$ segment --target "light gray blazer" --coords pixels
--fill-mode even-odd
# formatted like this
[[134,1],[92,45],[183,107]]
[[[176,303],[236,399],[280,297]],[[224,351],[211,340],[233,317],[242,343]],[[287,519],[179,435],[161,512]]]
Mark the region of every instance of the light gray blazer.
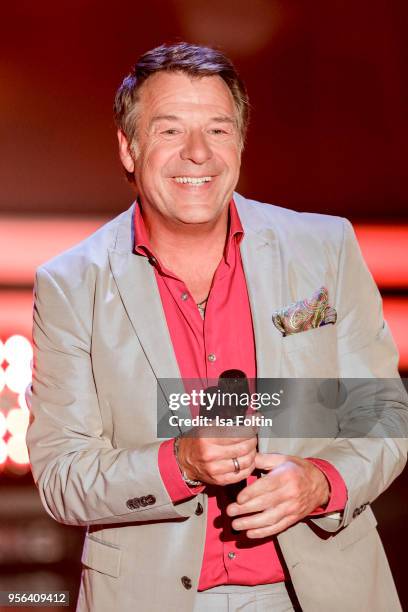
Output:
[[[35,364],[31,402],[32,420],[26,437],[34,476],[45,510],[60,523],[87,526],[78,611],[120,612],[192,612],[200,572],[207,520],[206,493],[174,505],[160,477],[157,458],[160,441],[156,436],[157,378],[178,378],[179,372],[152,269],[146,258],[132,253],[132,206],[77,246],[41,266],[36,273],[34,319]],[[348,401],[336,414],[336,429],[330,437],[260,439],[260,451],[319,457],[332,463],[341,474],[349,491],[345,512],[302,521],[278,535],[278,541],[304,612],[388,611],[401,610],[390,570],[375,526],[376,520],[369,505],[398,476],[406,463],[408,415],[407,403],[399,389],[396,347],[383,317],[380,294],[362,258],[350,222],[337,217],[302,213],[247,200],[236,193],[234,197],[245,232],[241,253],[249,293],[256,343],[258,377],[388,377],[397,379],[395,390],[377,398],[402,435],[397,438],[347,438],[345,420],[359,408]],[[272,324],[271,313],[278,308],[311,295],[321,286],[328,287],[330,304],[338,311],[337,323],[285,337]],[[205,512],[196,511],[200,503]]]

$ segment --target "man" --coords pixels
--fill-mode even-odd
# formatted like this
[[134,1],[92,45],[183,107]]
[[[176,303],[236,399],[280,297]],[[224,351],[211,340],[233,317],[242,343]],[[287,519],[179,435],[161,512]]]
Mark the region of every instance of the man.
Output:
[[[379,293],[363,261],[349,221],[334,217],[299,213],[247,200],[235,193],[248,118],[247,94],[230,61],[218,51],[182,43],[146,52],[119,88],[115,102],[120,159],[139,196],[133,206],[79,245],[40,267],[36,274],[34,322],[35,363],[32,392],[32,419],[27,438],[34,477],[47,513],[62,523],[87,526],[78,611],[128,611],[291,610],[296,604],[292,588],[305,612],[356,610],[401,610],[370,504],[402,470],[406,460],[407,405],[399,386],[396,348],[383,318]],[[395,379],[388,394],[377,392],[376,401],[401,437],[349,437],[350,423],[360,422],[353,392],[333,414],[333,432],[324,436],[258,438],[252,430],[236,437],[182,436],[163,441],[157,438],[157,401],[165,397],[165,379],[215,379],[231,368],[242,372],[250,379],[372,377]],[[234,501],[227,486],[248,480]],[[297,420],[303,406],[295,406]]]

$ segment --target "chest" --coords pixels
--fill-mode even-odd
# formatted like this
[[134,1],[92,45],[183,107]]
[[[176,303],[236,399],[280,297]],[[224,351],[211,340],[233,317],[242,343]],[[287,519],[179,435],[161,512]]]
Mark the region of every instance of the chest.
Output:
[[185,276],[182,280],[190,293],[195,303],[197,304],[201,302],[207,298],[210,292],[211,287],[213,279],[213,275],[201,278],[195,275]]

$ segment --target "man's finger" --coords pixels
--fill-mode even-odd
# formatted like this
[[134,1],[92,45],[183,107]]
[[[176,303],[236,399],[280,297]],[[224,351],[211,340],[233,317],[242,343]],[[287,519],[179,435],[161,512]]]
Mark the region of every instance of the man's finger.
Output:
[[257,512],[248,516],[237,517],[232,522],[232,527],[238,531],[265,528],[272,528],[277,525],[282,521],[290,517],[294,522],[300,519],[292,514],[289,503],[282,503],[275,507],[269,507],[259,512]]
[[232,503],[227,506],[226,511],[228,516],[235,517],[255,512],[260,512],[268,508],[275,508],[282,502],[282,498],[276,495],[270,493],[266,493],[263,495],[259,495],[251,499],[244,504]]
[[[238,494],[236,502],[231,504],[227,508],[227,514],[230,516],[237,516],[248,513],[260,511],[270,507],[276,507],[290,498],[285,487],[280,486],[279,483],[273,485],[273,488],[260,488],[257,480],[256,482],[249,485]],[[246,501],[243,501],[243,492],[251,487],[250,496]],[[255,488],[255,483],[259,486]]]
[[209,450],[207,456],[209,460],[215,460],[226,459],[231,460],[234,458],[238,458],[254,452],[256,447],[256,440],[252,440],[239,441],[241,442],[229,445],[225,445],[221,447],[213,446],[213,448]]
[[286,516],[278,522],[273,525],[258,528],[254,529],[250,529],[246,531],[246,536],[251,539],[259,539],[275,535],[280,533],[294,524],[300,520],[295,517],[290,516]]
[[271,470],[276,467],[280,465],[288,460],[288,456],[283,454],[275,453],[257,453],[255,461],[256,467],[257,469],[266,470]]
[[279,476],[273,477],[268,475],[260,478],[248,485],[240,492],[237,498],[237,504],[242,505],[259,496],[269,493],[275,492],[282,489],[283,485]]
[[254,453],[248,453],[247,455],[241,456],[237,458],[240,468],[240,472],[235,471],[235,466],[232,459],[221,459],[217,461],[214,465],[211,470],[213,476],[226,474],[231,473],[240,474],[244,470],[251,468],[252,472],[254,468]]

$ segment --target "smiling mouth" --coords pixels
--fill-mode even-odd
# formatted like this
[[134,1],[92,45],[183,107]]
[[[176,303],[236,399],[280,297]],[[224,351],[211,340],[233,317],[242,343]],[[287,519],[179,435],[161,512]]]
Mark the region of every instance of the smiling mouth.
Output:
[[192,185],[197,186],[203,185],[212,181],[214,177],[210,176],[197,177],[181,176],[175,176],[177,177],[173,177],[175,181],[176,182],[180,184],[188,184]]

